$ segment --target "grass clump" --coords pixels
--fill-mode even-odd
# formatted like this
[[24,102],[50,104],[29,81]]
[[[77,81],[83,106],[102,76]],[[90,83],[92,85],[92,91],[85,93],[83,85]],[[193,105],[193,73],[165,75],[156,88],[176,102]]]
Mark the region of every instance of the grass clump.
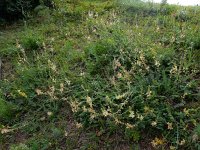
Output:
[[11,121],[11,119],[15,116],[16,110],[17,110],[15,105],[12,104],[7,102],[1,97],[0,98],[0,119],[1,123],[5,123]]

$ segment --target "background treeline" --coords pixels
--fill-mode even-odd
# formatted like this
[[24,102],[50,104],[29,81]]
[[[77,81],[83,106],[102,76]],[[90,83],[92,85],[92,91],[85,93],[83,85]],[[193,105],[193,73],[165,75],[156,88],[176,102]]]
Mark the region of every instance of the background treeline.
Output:
[[9,21],[9,22],[15,20],[19,19],[20,18],[26,17],[30,11],[31,11],[35,8],[40,5],[44,5],[49,7],[53,7],[53,1],[51,0],[1,0],[0,5],[0,20]]

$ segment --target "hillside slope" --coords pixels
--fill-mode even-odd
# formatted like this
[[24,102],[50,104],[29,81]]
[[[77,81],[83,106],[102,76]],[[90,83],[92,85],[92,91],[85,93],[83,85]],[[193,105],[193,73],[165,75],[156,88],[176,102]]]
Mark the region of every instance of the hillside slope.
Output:
[[172,5],[160,5],[151,3],[131,2],[129,0],[119,1],[82,0],[84,1],[55,0],[55,11],[47,8],[35,9],[32,18],[10,25],[4,25],[0,32],[0,57],[2,61],[2,80],[0,80],[0,149],[22,150],[55,149],[141,149],[200,149],[200,82],[199,78],[200,72],[200,7],[183,7]]

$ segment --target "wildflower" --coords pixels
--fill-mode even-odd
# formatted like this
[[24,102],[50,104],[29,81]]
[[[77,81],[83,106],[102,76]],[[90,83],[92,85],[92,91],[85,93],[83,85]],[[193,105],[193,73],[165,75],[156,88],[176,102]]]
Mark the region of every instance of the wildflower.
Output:
[[21,48],[21,46],[17,40],[16,42],[16,46],[17,48]]
[[169,150],[175,150],[177,148],[173,146],[168,147],[171,149]]
[[193,119],[192,118],[192,122],[194,126],[197,126],[197,121]]
[[64,89],[64,84],[62,83],[60,83],[60,92],[63,93]]
[[93,11],[89,11],[88,14],[89,18],[93,18],[94,14]]
[[82,72],[81,71],[80,76],[84,76],[85,74],[86,73]]
[[48,117],[49,116],[52,116],[54,114],[51,112],[47,112]]
[[95,114],[95,111],[92,107],[88,109],[89,112]]
[[117,74],[117,78],[122,78],[122,74],[120,72]]
[[95,17],[98,17],[98,12],[96,12],[95,15]]
[[156,60],[155,62],[155,66],[159,67],[160,66],[160,62]]
[[68,132],[66,130],[64,136],[67,137],[68,136]]
[[27,97],[26,93],[22,92],[20,91],[22,90],[18,90],[18,94],[23,97],[27,98]]
[[198,140],[199,138],[197,134],[194,134],[192,137],[192,141],[194,141],[194,142]]
[[134,111],[128,111],[130,112],[129,116],[130,118],[134,118],[135,116],[135,115]]
[[172,130],[173,129],[172,124],[172,123],[167,122],[168,127],[166,127],[170,130]]
[[49,88],[52,93],[52,95],[55,91],[55,87],[53,86],[49,87]]
[[5,134],[13,131],[13,129],[10,129],[4,128],[2,129],[1,130],[1,134]]
[[181,143],[180,141],[179,145],[184,145],[186,142],[184,138],[182,141],[181,139]]
[[51,41],[55,41],[55,38],[53,37],[52,36]]
[[138,60],[137,59],[136,64],[139,66],[141,66],[142,62]]
[[107,103],[112,103],[111,99],[110,99],[108,95],[107,97],[106,95],[105,100]]
[[39,119],[41,120],[42,121],[43,121],[47,118],[43,117]]
[[67,79],[65,79],[65,83],[66,81],[67,85],[70,85],[71,83],[71,81]]
[[83,127],[81,123],[76,123],[76,127],[78,128],[82,128]]
[[109,114],[109,112],[107,110],[104,109],[103,108],[102,113],[106,118]]
[[50,61],[52,60],[48,60],[48,64],[49,66],[52,70],[52,71],[56,72],[57,68],[56,70],[56,65],[52,62]]
[[144,118],[144,116],[138,114],[137,118],[142,121]]
[[183,129],[185,132],[187,130],[188,126],[188,125],[187,123]]
[[44,49],[46,49],[46,45],[43,41],[42,45]]
[[174,65],[170,71],[170,74],[176,74],[178,70],[178,69],[177,65]]
[[117,60],[114,61],[115,69],[118,69],[116,68],[121,67],[121,63]]
[[84,112],[88,112],[88,111],[85,105],[82,107],[83,111]]
[[97,115],[95,114],[90,114],[90,119],[92,119],[96,118]]
[[87,95],[86,102],[89,104],[90,108],[94,107],[92,105],[92,99],[88,96]]
[[119,100],[125,97],[126,93],[124,93],[124,94],[116,96],[116,99]]
[[112,85],[113,85],[117,84],[115,82],[115,78],[114,75],[111,79],[110,77],[110,81]]
[[145,105],[144,110],[145,112],[149,112],[150,110],[150,108],[146,106]]
[[160,146],[158,145],[163,145],[164,144],[164,140],[162,139],[160,139],[156,137],[151,143],[153,147]]
[[150,124],[154,127],[157,126],[157,122],[155,121],[154,121]]
[[128,123],[126,123],[126,128],[131,129],[129,128],[134,128],[134,125],[132,125]]
[[73,100],[70,104],[71,108],[73,112],[77,112],[79,108],[79,106],[78,102],[74,101]]
[[115,118],[115,124],[120,124],[122,122],[118,120],[118,118]]
[[150,87],[148,87],[147,94],[146,92],[147,98],[148,98],[152,96],[152,90],[151,92]]
[[185,107],[183,111],[187,117],[188,115],[189,117],[189,109],[188,111]]
[[141,52],[140,59],[143,63],[145,60],[145,58],[143,54]]
[[42,95],[43,93],[40,89],[36,89],[35,91],[37,95]]

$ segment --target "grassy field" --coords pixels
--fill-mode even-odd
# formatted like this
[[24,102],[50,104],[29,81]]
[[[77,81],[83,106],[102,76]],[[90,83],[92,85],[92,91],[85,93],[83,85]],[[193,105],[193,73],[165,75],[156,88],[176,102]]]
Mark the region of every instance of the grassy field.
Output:
[[163,4],[144,3],[127,0],[80,0],[55,0],[55,10],[44,7],[37,7],[28,20],[23,20],[11,25],[2,25],[0,32],[0,58],[2,62],[0,86],[0,150],[33,150],[112,149],[127,150],[152,149],[181,150],[186,149],[196,150],[200,149],[200,48],[200,7],[185,7]]

